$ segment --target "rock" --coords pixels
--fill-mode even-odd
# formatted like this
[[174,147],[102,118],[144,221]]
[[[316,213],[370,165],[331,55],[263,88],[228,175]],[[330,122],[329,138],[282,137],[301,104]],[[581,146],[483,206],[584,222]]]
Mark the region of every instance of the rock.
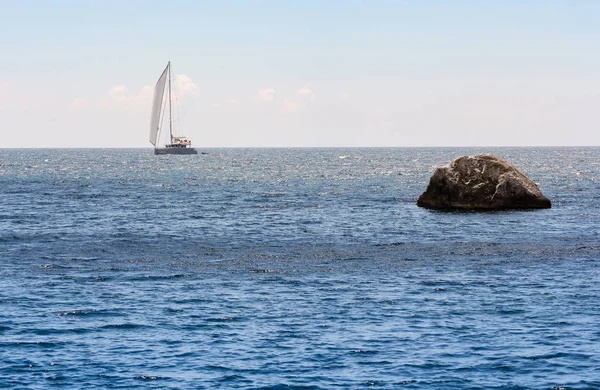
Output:
[[436,169],[425,192],[418,198],[417,205],[421,207],[440,209],[528,209],[551,208],[551,201],[543,195],[536,184],[518,170],[515,166],[496,156],[480,154],[475,156],[461,156],[448,165]]

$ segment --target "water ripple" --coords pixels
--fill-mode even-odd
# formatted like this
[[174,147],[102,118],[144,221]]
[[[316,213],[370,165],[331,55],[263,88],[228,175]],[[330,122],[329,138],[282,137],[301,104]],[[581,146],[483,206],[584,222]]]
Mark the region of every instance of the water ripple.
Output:
[[[154,157],[149,150],[2,150],[0,157],[0,341],[0,388],[136,388],[309,389],[464,389],[471,388],[546,389],[598,389],[600,360],[600,197],[600,149],[594,148],[412,149],[215,149],[208,155]],[[531,212],[431,212],[414,206],[435,167],[463,154],[492,151],[510,160],[533,178],[553,201],[553,209]]]

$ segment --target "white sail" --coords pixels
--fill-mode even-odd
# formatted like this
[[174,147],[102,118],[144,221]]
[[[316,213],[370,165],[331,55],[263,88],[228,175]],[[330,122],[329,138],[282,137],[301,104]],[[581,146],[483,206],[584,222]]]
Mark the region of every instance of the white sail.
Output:
[[162,108],[164,97],[165,87],[169,70],[170,63],[169,63],[159,78],[155,87],[153,97],[153,101],[150,125],[150,133],[149,140],[155,147],[157,143],[157,134],[159,129],[160,123],[160,116]]

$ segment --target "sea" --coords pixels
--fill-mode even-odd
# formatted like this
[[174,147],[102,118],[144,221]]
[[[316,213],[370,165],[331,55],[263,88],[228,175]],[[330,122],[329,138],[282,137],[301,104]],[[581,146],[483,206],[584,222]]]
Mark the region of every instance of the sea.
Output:
[[[364,389],[600,389],[600,148],[309,148],[287,149],[200,148],[195,156],[154,156],[152,149],[0,149],[0,388],[25,389],[69,388],[84,389]],[[528,211],[436,211],[416,207],[416,199],[425,189],[435,168],[460,156],[491,152],[514,164],[536,183],[553,204],[551,209]]]

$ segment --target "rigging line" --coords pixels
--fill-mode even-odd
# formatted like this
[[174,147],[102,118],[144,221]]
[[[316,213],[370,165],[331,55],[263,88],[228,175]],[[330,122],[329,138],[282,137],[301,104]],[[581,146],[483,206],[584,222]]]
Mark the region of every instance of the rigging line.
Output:
[[[183,124],[189,124],[189,122],[187,120],[183,95],[180,93],[178,97],[180,101],[179,108],[180,121],[181,121],[183,128]],[[189,135],[189,134],[186,135],[190,136]],[[186,132],[187,133],[187,129]]]
[[175,83],[177,87],[174,89],[175,97],[177,103],[175,106],[178,124],[179,136],[189,136],[189,134],[185,134],[183,127],[186,123],[189,124],[187,117],[187,113],[185,107],[184,101],[184,97],[182,91],[178,86],[177,81],[177,77],[175,77]]
[[179,110],[180,108],[181,102],[179,98],[179,86],[177,82],[177,76],[174,72],[173,85],[174,83],[173,91],[175,103],[175,115],[174,122],[175,122],[177,126],[176,127],[177,132],[175,133],[179,136],[183,136],[182,128],[181,123],[181,119]]
[[187,119],[185,116],[185,109],[182,91],[179,87],[179,85],[177,82],[177,75],[175,75],[174,82],[175,86],[173,90],[175,102],[175,113],[177,126],[178,136],[190,136],[185,134],[184,129],[184,125]]
[[179,86],[177,82],[177,76],[174,71],[173,74],[174,74],[173,81],[173,91],[172,91],[175,104],[174,105],[175,112],[174,117],[174,124],[175,132],[176,136],[180,136],[182,135],[181,130],[179,114],[179,101],[178,96],[179,90]]
[[[175,90],[175,100],[176,102],[175,109],[177,117],[178,125],[178,129],[179,133],[178,134],[183,137],[183,132],[181,124],[180,108],[181,104],[181,100],[179,94],[179,87],[177,84],[177,88]],[[176,76],[175,79],[176,81]]]

